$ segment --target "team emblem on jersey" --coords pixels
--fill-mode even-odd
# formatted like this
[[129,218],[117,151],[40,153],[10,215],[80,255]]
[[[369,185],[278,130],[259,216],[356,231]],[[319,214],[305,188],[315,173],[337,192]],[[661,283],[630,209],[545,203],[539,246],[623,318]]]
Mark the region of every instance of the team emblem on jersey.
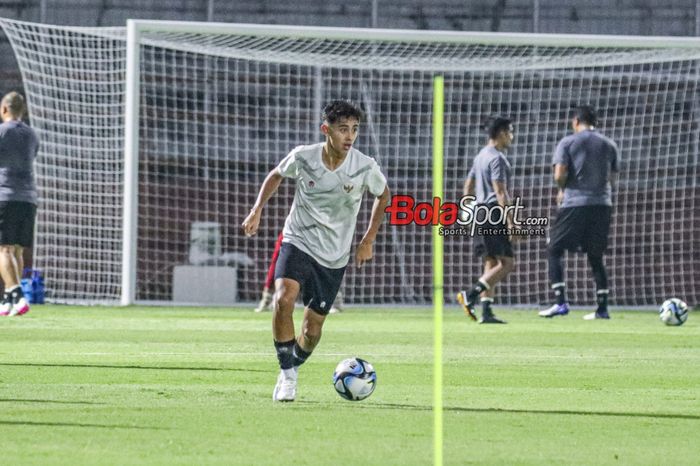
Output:
[[315,182],[313,180],[309,180],[308,184],[310,188],[313,188],[315,186]]
[[354,188],[354,185],[350,183],[347,183],[343,185],[343,188],[346,193],[350,193]]

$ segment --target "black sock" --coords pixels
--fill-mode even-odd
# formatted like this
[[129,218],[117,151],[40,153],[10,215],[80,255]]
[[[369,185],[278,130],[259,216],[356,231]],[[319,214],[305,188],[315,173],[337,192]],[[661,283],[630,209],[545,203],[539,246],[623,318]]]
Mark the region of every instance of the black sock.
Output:
[[565,289],[565,284],[562,282],[558,283],[556,283],[552,285],[552,289],[553,289],[555,295],[555,299],[557,304],[560,305],[564,304],[566,302]]
[[21,286],[16,286],[15,288],[11,290],[11,294],[12,302],[16,304],[19,300],[19,299],[24,297],[24,295]]
[[293,350],[293,365],[298,366],[302,365],[308,358],[312,352],[303,350],[295,339]]
[[482,310],[482,316],[486,317],[489,316],[493,316],[493,311],[492,313],[491,305],[493,301],[493,298],[481,298]]
[[293,368],[294,364],[294,356],[293,352],[295,341],[294,339],[286,342],[282,342],[274,341],[274,345],[276,350],[277,356],[279,363],[281,369],[289,369]]
[[12,297],[11,293],[6,291],[3,295],[3,303],[12,303]]
[[477,297],[484,291],[489,289],[490,287],[485,283],[479,280],[477,280],[477,281],[471,290],[470,290],[468,298],[472,301],[476,301]]
[[608,293],[609,293],[607,289],[600,289],[602,290],[597,290],[596,294],[597,312],[600,313],[607,313],[608,297]]

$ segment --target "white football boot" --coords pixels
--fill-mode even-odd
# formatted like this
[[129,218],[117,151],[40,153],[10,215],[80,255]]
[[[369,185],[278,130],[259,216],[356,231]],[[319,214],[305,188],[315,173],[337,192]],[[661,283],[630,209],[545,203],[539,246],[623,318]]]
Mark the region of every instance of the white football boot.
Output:
[[280,374],[278,376],[276,385],[273,392],[273,401],[286,402],[295,401],[297,380],[297,368],[291,368],[293,369],[280,370]]

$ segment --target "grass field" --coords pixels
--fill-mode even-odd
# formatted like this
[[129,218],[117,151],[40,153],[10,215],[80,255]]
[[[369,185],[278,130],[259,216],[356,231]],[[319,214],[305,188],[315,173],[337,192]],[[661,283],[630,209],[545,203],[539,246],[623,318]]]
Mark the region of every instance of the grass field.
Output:
[[558,465],[700,465],[700,316],[691,316],[683,327],[666,327],[650,312],[613,313],[610,321],[582,321],[583,311],[550,320],[538,318],[533,312],[515,311],[503,314],[509,325],[487,327],[466,324],[461,316],[453,313],[446,318],[444,343],[445,464]]
[[[321,345],[301,372],[297,403],[273,404],[270,397],[277,370],[271,343],[269,314],[255,314],[246,309],[130,308],[37,306],[25,317],[0,319],[0,465],[129,464],[325,465],[355,463],[369,465],[430,465],[432,461],[432,315],[430,310],[360,309],[329,317]],[[665,328],[652,313],[616,313],[610,322],[583,322],[579,313],[555,320],[538,319],[532,312],[503,312],[508,326],[478,326],[451,307],[446,313],[444,331],[444,464],[449,465],[476,464],[591,464],[698,464],[700,453],[700,320],[692,315],[685,327]],[[330,380],[335,363],[349,355],[365,356],[378,371],[378,388],[371,398],[359,403],[345,402],[334,393]]]
[[[350,312],[329,318],[320,348],[301,370],[297,403],[273,404],[271,396],[278,371],[271,336],[270,314],[255,314],[248,309],[119,308],[38,306],[24,317],[0,319],[0,465],[135,465],[326,465],[347,463],[348,457],[361,458],[361,464],[428,465],[432,458],[432,317],[429,312]],[[355,403],[342,400],[334,391],[331,380],[334,367],[342,358],[360,354],[373,362],[378,372],[378,386],[370,399]]]

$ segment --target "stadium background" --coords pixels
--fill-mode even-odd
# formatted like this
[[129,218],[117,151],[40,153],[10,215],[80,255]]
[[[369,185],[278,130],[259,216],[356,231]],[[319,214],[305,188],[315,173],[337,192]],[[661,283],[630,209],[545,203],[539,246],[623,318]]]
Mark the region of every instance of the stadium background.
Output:
[[[224,2],[220,1],[188,1],[163,3],[154,1],[129,2],[123,1],[82,2],[46,1],[0,1],[0,16],[28,21],[84,26],[123,26],[125,18],[139,18],[254,23],[476,31],[661,35],[697,35],[699,30],[698,14],[700,1],[658,3],[647,1],[586,2],[516,1],[472,2],[366,1],[350,5],[335,1],[321,3],[306,1],[284,4],[265,1]],[[680,263],[664,264],[668,256],[674,254],[674,245],[661,241],[655,244],[620,244],[614,268],[626,267],[626,262],[641,255],[649,256],[641,267],[674,267],[690,271],[687,283],[694,284],[693,264],[697,265],[697,239],[693,233],[700,231],[699,218],[690,211],[690,222],[686,237],[678,239],[675,245],[689,244],[690,248],[677,256]],[[186,263],[189,223],[173,221],[177,224],[140,224],[139,234],[148,255],[148,242],[168,242],[182,247],[169,249],[175,257],[168,259],[170,263]],[[140,280],[139,299],[162,299],[168,296],[171,271],[154,257],[138,273],[149,280]],[[385,250],[378,253],[379,270],[373,278],[392,302],[407,298],[402,288],[389,278],[398,275],[380,254],[391,251]],[[245,209],[227,209],[223,220],[225,249],[242,250],[246,245],[235,229],[245,214]],[[1,91],[5,92],[21,87],[21,81],[10,45],[3,39]],[[174,198],[169,192],[181,188],[173,183],[169,166],[154,167],[148,180],[155,197]],[[269,249],[256,249],[257,278],[241,281],[240,298],[252,301],[257,295],[264,275]],[[695,171],[691,170],[682,185],[690,187],[682,200],[673,192],[660,196],[668,210],[681,200],[691,210],[697,205],[698,185]],[[354,302],[372,302],[372,297],[362,292],[364,278],[349,274],[346,293]],[[637,290],[636,297],[616,304],[649,304],[645,283],[632,281],[614,285]],[[634,193],[635,199],[620,198],[622,202],[637,203],[640,212],[657,201],[652,189]],[[421,286],[413,287],[414,293],[408,301],[425,302],[430,298],[429,280]],[[472,265],[464,274],[462,261],[447,263],[447,270],[469,277],[479,267],[467,259]],[[207,199],[207,192],[198,188],[195,179],[188,189],[190,200]],[[282,217],[291,192],[285,190],[277,203],[276,216]],[[238,173],[263,174],[267,166],[238,166]],[[273,227],[261,231],[261,237],[271,247],[277,232]],[[540,281],[545,280],[546,268],[542,259],[524,250],[523,259],[543,262]],[[634,230],[636,223],[647,221],[641,214],[629,218],[623,229]],[[429,262],[412,265],[416,275],[429,275]],[[697,119],[694,127],[688,127],[686,146],[692,151],[692,135],[697,135]],[[646,174],[649,178],[664,176],[663,167],[658,167],[659,171]],[[691,106],[678,109],[679,114],[690,115],[694,110]],[[427,199],[430,187],[427,181],[419,196]],[[527,295],[528,280],[524,280],[518,294]],[[250,205],[255,194],[251,192],[241,206]],[[226,206],[228,199],[212,199],[214,203]],[[194,211],[202,208],[193,202],[185,207]],[[560,134],[547,134],[553,145]],[[686,300],[693,302],[698,298],[689,291]],[[533,294],[534,301],[544,294],[539,291]],[[212,170],[230,170],[226,164]],[[153,251],[163,250],[163,244],[152,247]],[[517,288],[517,274],[510,282]],[[550,118],[559,119],[566,115],[554,114]],[[586,299],[581,292],[573,298]],[[528,192],[524,190],[519,193],[528,198]],[[182,204],[170,207],[181,210]],[[632,260],[631,267],[640,266]],[[403,191],[395,184],[397,193]],[[655,295],[665,291],[651,291]]]

